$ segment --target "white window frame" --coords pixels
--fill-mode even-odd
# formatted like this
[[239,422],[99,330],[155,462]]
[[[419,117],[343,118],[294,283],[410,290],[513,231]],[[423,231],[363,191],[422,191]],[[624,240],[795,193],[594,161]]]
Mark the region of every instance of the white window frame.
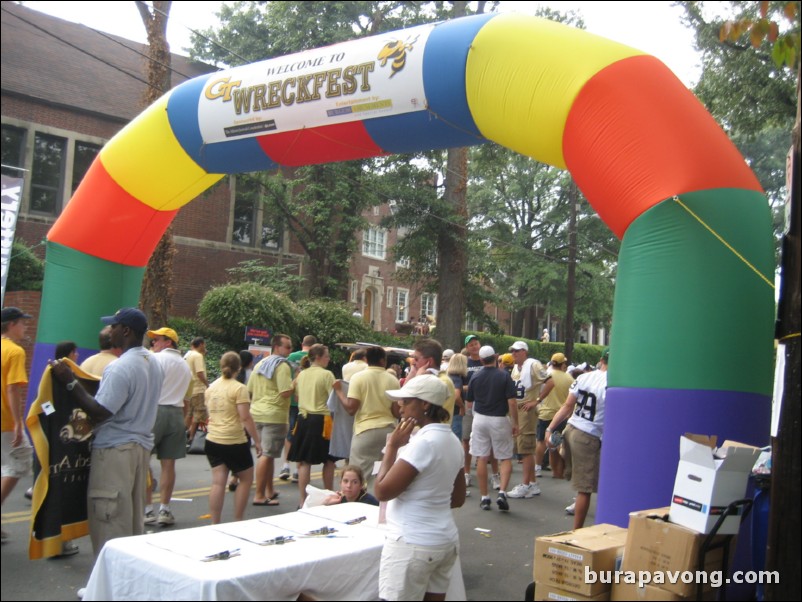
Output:
[[[436,317],[437,305],[437,293],[427,293],[425,292],[421,294],[421,309],[420,313],[421,317],[431,316]],[[431,304],[432,311],[427,311],[427,306]]]
[[351,283],[351,291],[350,296],[351,298],[351,302],[356,303],[358,298],[358,281],[356,280],[352,280]]
[[394,291],[393,287],[388,287],[387,290],[387,308],[393,308],[394,306],[393,304],[394,300],[393,291]]
[[396,322],[401,323],[409,322],[409,290],[404,288],[396,288]]
[[387,238],[387,234],[386,230],[372,226],[363,231],[363,239],[362,252],[363,256],[384,260],[386,256]]

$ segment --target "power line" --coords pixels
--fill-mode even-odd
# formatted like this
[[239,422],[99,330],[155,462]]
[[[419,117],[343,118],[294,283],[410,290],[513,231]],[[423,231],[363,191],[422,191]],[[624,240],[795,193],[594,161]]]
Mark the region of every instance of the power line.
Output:
[[[224,46],[212,38],[209,37],[190,27],[179,20],[174,19],[173,22],[177,23],[195,35],[213,44],[233,56],[237,58],[245,64],[253,62],[241,56],[240,55]],[[172,19],[169,15],[152,5],[149,5],[139,0],[138,3],[143,4],[152,10],[168,18]]]

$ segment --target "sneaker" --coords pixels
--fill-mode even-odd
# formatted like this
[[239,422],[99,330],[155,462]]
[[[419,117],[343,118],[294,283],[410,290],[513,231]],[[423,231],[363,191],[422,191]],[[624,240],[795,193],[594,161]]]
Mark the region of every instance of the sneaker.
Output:
[[292,474],[291,482],[294,483],[298,483],[299,479],[298,473],[296,472]]
[[466,472],[465,476],[465,480],[466,488],[472,486],[472,479],[470,474]]
[[156,524],[157,520],[157,518],[153,510],[149,510],[145,512],[144,520],[144,524],[147,525],[151,525]]
[[33,488],[31,487],[27,489],[24,494],[24,497],[29,500],[32,500],[33,492]]
[[61,553],[56,557],[65,557],[72,556],[79,553],[79,546],[72,541],[65,541],[62,545]]
[[496,473],[491,476],[491,480],[492,488],[497,491],[500,490],[500,485],[501,481],[500,478],[500,474]]
[[83,588],[79,588],[76,593],[78,599],[83,599],[86,593],[86,589],[85,587]]
[[164,508],[159,511],[157,522],[161,526],[169,526],[175,524],[175,519],[174,517],[169,509]]
[[575,507],[576,503],[575,501],[565,508],[565,510],[566,514],[572,516],[575,514]]
[[279,476],[280,479],[286,481],[290,479],[290,470],[288,466],[286,466],[281,469]]
[[507,499],[506,493],[500,491],[496,502],[498,506],[501,511],[509,511],[509,505]]
[[532,496],[537,496],[541,494],[541,489],[537,483],[530,483],[529,487],[529,491],[531,495]]
[[490,498],[487,497],[482,499],[480,502],[480,508],[487,511],[491,510],[491,502]]
[[535,465],[535,473],[536,477],[541,477],[542,475],[542,466],[540,465]]
[[527,498],[531,498],[540,493],[539,487],[537,489],[537,493],[533,493],[533,486],[538,487],[534,484],[525,484],[521,483],[507,493],[507,497],[515,499]]

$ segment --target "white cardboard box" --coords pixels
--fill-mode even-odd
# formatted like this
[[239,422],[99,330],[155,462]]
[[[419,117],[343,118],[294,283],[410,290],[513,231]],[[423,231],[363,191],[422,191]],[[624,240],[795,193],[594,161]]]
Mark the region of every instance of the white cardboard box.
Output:
[[[720,448],[715,449],[716,438],[690,434],[680,438],[680,459],[676,476],[669,516],[670,521],[684,526],[700,533],[709,533],[720,516],[731,502],[744,498],[747,480],[760,452],[759,448],[727,440]],[[720,529],[718,534],[737,534],[741,518],[738,514],[727,518]]]

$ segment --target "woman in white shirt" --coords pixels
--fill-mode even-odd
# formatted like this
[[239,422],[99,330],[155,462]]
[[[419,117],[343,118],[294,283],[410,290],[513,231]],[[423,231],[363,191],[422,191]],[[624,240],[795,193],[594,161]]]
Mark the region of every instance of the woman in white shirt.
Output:
[[[434,375],[424,374],[411,379],[399,390],[386,391],[387,396],[400,404],[401,420],[397,428],[389,435],[381,467],[375,483],[375,495],[381,501],[389,501],[387,508],[388,533],[382,555],[380,569],[380,598],[387,600],[444,600],[454,563],[458,561],[459,539],[451,508],[462,506],[466,496],[462,446],[451,430],[443,405],[448,397],[448,390],[444,382]],[[413,437],[412,432],[416,426],[422,427]]]

